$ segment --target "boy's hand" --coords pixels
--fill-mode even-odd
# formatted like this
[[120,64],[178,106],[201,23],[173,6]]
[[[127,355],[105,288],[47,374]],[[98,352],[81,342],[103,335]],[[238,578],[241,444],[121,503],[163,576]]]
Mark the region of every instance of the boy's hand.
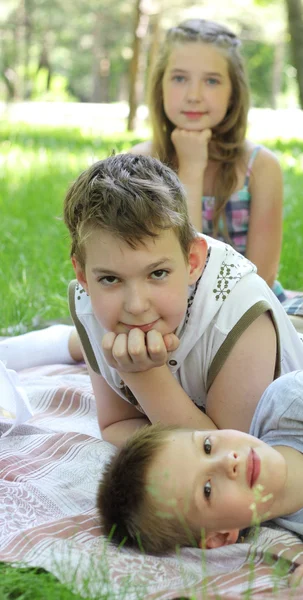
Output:
[[163,366],[168,361],[168,353],[176,350],[179,345],[179,340],[174,333],[163,335],[155,330],[151,330],[147,334],[136,328],[131,330],[128,334],[116,334],[113,332],[108,332],[104,337],[102,341],[102,347],[105,358],[108,364],[120,372],[141,372],[149,370],[155,367]]
[[212,134],[211,130],[207,128],[201,131],[191,131],[175,128],[171,134],[171,138],[177,154],[179,165],[179,170],[186,167],[190,167],[191,169],[196,168],[203,171],[207,165],[208,157],[208,144]]

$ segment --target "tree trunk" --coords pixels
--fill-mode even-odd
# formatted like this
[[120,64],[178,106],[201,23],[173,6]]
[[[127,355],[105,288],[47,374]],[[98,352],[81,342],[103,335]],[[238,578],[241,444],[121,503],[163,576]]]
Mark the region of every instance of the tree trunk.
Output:
[[137,91],[136,87],[139,59],[140,46],[141,40],[138,34],[141,12],[140,8],[141,0],[136,0],[135,7],[134,29],[133,40],[133,54],[130,65],[129,86],[129,112],[127,128],[128,131],[133,131],[135,126],[135,119],[137,107]]
[[303,15],[302,0],[286,0],[286,4],[288,16],[288,24],[291,41],[294,68],[295,66],[297,73],[297,80],[299,91],[300,106],[303,108]]
[[95,16],[94,42],[93,47],[93,87],[91,101],[97,103],[102,102],[106,103],[109,102],[109,86],[110,64],[110,60],[104,49],[104,16],[98,11]]
[[272,82],[272,91],[271,108],[276,109],[277,107],[277,99],[281,91],[282,79],[283,70],[284,62],[285,49],[285,45],[283,37],[280,42],[279,40],[275,45],[274,52],[274,60]]

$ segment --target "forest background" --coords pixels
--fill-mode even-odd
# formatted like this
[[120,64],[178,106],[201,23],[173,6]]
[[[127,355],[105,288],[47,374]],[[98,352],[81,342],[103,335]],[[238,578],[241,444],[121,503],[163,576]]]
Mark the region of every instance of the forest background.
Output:
[[145,98],[148,76],[166,29],[184,18],[197,17],[217,20],[230,26],[240,37],[251,85],[251,109],[249,119],[249,138],[269,146],[277,155],[284,172],[284,232],[279,278],[286,288],[303,291],[303,222],[302,199],[303,167],[303,23],[302,0],[207,0],[203,2],[183,0],[30,0],[6,0],[0,4],[0,207],[2,229],[0,239],[0,334],[17,333],[42,325],[49,320],[68,317],[66,290],[73,273],[69,258],[69,241],[62,219],[62,202],[68,186],[87,165],[114,152],[124,151],[150,135]]

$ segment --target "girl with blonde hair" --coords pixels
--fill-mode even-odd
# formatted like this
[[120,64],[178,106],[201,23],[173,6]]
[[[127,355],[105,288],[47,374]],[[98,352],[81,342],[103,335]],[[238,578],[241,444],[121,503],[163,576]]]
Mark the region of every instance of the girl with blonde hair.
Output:
[[282,302],[287,298],[275,278],[278,269],[282,240],[282,207],[283,185],[281,169],[275,156],[265,147],[254,144],[246,138],[247,119],[249,104],[249,87],[240,50],[241,43],[237,36],[224,25],[201,19],[187,20],[168,30],[151,76],[149,91],[150,117],[153,135],[152,140],[141,143],[133,147],[130,152],[155,156],[172,167],[178,174],[186,190],[190,217],[197,230],[231,244],[257,266],[258,272],[267,282]]

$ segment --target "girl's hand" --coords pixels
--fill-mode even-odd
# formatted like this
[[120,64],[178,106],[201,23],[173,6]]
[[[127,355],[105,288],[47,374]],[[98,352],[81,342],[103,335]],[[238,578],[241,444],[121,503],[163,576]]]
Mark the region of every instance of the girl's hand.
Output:
[[202,172],[206,168],[208,160],[208,144],[212,134],[211,129],[205,129],[201,131],[191,131],[175,128],[171,135],[171,139],[175,148],[178,159],[179,166],[179,170],[187,167],[191,169],[198,168]]
[[136,328],[131,330],[128,334],[116,334],[113,332],[106,333],[102,341],[102,348],[107,364],[121,372],[133,373],[146,371],[156,367],[164,366],[168,359],[168,353],[176,350],[179,345],[179,340],[174,333],[163,335],[155,330],[151,330],[147,334]]

